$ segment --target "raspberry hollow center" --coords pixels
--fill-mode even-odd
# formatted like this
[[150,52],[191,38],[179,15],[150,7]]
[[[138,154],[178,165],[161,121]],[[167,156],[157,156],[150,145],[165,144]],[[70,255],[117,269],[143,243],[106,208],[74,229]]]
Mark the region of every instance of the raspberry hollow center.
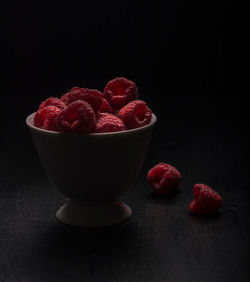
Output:
[[156,170],[154,174],[153,175],[153,176],[155,187],[159,187],[162,181],[164,175],[166,171],[163,169],[158,169],[160,170]]
[[138,118],[139,121],[143,121],[145,119],[145,115],[146,107],[145,107],[146,105],[141,104],[139,105],[138,106],[136,110],[136,114],[135,112],[137,118]]
[[118,96],[122,97],[126,95],[125,93],[126,87],[118,86],[117,85],[115,89],[114,93],[115,91],[115,96]]
[[78,121],[78,111],[80,110],[73,112],[69,112],[67,116],[66,115],[66,120],[71,124],[73,124],[77,119]]

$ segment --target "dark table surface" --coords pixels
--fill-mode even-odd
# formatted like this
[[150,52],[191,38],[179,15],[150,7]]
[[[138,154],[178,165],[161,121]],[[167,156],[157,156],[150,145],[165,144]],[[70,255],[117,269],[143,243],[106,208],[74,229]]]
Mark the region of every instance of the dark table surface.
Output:
[[[99,229],[73,228],[57,222],[55,212],[65,201],[50,184],[42,168],[25,124],[25,117],[36,109],[41,100],[51,95],[49,92],[34,96],[11,96],[1,98],[0,179],[0,281],[96,281],[181,281],[250,281],[250,255],[248,246],[250,241],[249,196],[249,173],[250,169],[248,129],[244,104],[241,97],[234,95],[229,96],[212,93],[171,92],[160,94],[167,99],[159,103],[151,94],[143,96],[158,117],[158,121],[144,165],[135,186],[121,198],[133,209],[133,216],[126,222],[117,226]],[[161,161],[169,163],[177,167],[182,175],[183,179],[178,192],[170,197],[156,197],[145,180],[146,173],[152,166]],[[189,215],[188,205],[192,198],[192,188],[195,183],[205,183],[211,186],[221,194],[224,200],[220,214],[215,216],[199,217]]]

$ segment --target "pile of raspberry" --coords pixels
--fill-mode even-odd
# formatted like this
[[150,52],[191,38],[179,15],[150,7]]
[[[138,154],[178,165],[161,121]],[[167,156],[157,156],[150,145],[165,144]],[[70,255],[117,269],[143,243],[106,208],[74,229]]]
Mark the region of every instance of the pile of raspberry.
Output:
[[59,98],[51,97],[41,103],[38,110],[35,115],[33,124],[37,127],[48,130],[66,133],[85,133],[83,134],[94,133],[117,132],[141,127],[149,124],[151,120],[152,112],[144,101],[138,99],[138,88],[134,82],[123,77],[117,77],[107,83],[102,94],[99,90],[84,88],[74,87],[68,92],[63,95]]

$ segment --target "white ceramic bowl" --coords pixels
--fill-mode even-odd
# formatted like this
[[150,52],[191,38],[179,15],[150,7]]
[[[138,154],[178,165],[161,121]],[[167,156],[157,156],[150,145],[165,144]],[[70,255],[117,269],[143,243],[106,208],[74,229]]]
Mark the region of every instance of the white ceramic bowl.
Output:
[[112,133],[74,134],[67,134],[45,130],[35,127],[33,121],[35,112],[27,117],[26,122],[31,131],[32,138],[34,142],[41,162],[46,172],[52,183],[58,190],[68,201],[57,211],[56,216],[59,221],[69,225],[87,227],[96,227],[107,226],[117,224],[122,222],[129,218],[132,212],[128,206],[118,200],[120,196],[126,192],[134,183],[142,166],[152,134],[153,127],[157,119],[153,113],[150,124],[136,129]]

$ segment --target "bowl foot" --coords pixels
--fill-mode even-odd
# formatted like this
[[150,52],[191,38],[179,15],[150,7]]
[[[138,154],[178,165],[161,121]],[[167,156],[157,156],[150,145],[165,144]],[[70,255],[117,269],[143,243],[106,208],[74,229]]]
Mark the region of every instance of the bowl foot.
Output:
[[80,227],[102,227],[115,225],[121,223],[126,220],[131,216],[132,212],[129,206],[124,203],[120,201],[116,201],[108,204],[95,206],[87,206],[81,205],[73,200],[69,200],[61,207],[60,207],[56,214],[56,218],[61,222],[68,225]]

